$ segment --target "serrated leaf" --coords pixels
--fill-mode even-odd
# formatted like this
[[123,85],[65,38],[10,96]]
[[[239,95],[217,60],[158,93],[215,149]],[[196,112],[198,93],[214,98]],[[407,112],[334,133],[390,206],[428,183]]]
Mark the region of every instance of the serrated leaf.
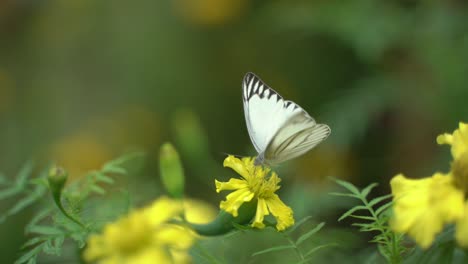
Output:
[[328,244],[320,245],[313,248],[307,252],[304,256],[306,258],[308,257],[317,251],[324,248],[332,246],[338,246],[338,244],[336,243],[330,243]]
[[377,186],[378,186],[378,183],[373,183],[364,188],[361,192],[362,197],[367,197],[367,196],[370,192],[371,190]]
[[306,222],[313,217],[311,216],[307,216],[305,217],[296,223],[295,224],[294,226],[290,228],[287,232],[290,233],[294,232],[297,228]]
[[345,188],[353,194],[360,196],[361,194],[357,187],[350,183],[342,180],[337,179],[333,179],[337,184]]
[[280,245],[282,246],[277,246],[263,250],[259,251],[256,252],[251,255],[252,257],[267,253],[272,252],[296,248],[292,245]]
[[372,207],[377,204],[387,199],[392,197],[392,194],[387,194],[389,195],[385,195],[383,196],[377,197],[371,200],[368,204],[369,207]]
[[388,203],[383,205],[376,210],[375,213],[375,214],[379,216],[379,215],[393,205],[393,201],[392,201]]
[[96,179],[102,182],[109,184],[113,184],[115,182],[112,178],[107,176],[102,173],[96,173]]
[[58,249],[59,253],[60,253],[62,247],[65,240],[65,236],[63,234],[62,236],[56,237],[53,241],[53,243],[54,247]]
[[40,198],[41,194],[36,192],[29,195],[23,198],[13,205],[13,207],[8,210],[5,214],[0,217],[0,223],[4,221],[10,216],[14,215],[27,207],[32,204],[39,198]]
[[22,186],[26,184],[27,183],[27,179],[31,176],[33,168],[33,163],[30,159],[30,161],[27,161],[22,167],[16,176],[16,184],[20,186]]
[[320,230],[325,224],[324,222],[319,223],[316,227],[302,235],[297,239],[296,244],[297,245],[299,245],[305,241]]
[[341,193],[335,192],[331,192],[328,194],[335,196],[351,197],[353,198],[360,199],[362,198],[360,197],[350,193]]
[[377,220],[374,217],[368,216],[352,215],[349,216],[357,219],[359,219],[373,221]]
[[31,233],[35,233],[39,234],[52,236],[57,235],[62,235],[64,232],[62,230],[55,227],[49,226],[36,226],[38,225],[31,227],[30,230]]
[[104,166],[104,167],[101,171],[104,173],[111,173],[125,175],[127,174],[127,170],[123,168],[119,167],[109,166]]
[[101,195],[103,195],[107,192],[105,190],[97,185],[92,185],[90,188],[92,192],[94,192]]
[[118,158],[108,162],[105,164],[104,164],[103,168],[110,167],[121,167],[122,165],[123,164],[130,160],[135,158],[144,156],[144,153],[142,152],[132,152],[134,153],[129,153]]
[[21,249],[25,249],[26,248],[45,241],[49,238],[48,237],[40,236],[36,237],[34,237],[25,242],[22,246]]
[[339,221],[340,221],[348,217],[354,213],[355,212],[359,210],[368,210],[368,208],[367,207],[362,205],[357,205],[359,206],[356,206],[352,208],[347,211],[342,215],[341,216],[338,220]]
[[33,226],[34,226],[39,222],[45,218],[51,213],[52,209],[51,208],[47,208],[43,210],[36,214],[26,226],[25,228],[25,232],[28,233],[30,228]]
[[24,254],[18,259],[13,263],[16,264],[20,264],[28,262],[31,258],[35,258],[38,253],[43,249],[44,245],[45,244],[41,244],[28,251]]
[[24,189],[19,186],[15,185],[0,191],[0,200],[2,200],[16,195],[22,192]]

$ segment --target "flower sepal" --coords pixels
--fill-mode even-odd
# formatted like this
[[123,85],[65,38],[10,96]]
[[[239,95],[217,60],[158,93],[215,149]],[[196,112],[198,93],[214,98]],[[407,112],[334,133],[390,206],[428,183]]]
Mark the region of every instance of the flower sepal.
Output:
[[257,205],[257,201],[255,200],[248,202],[244,203],[238,210],[238,216],[234,217],[233,215],[223,210],[221,210],[216,218],[212,222],[205,224],[198,224],[188,223],[191,228],[200,235],[205,236],[216,236],[225,234],[236,229],[238,225],[246,225],[250,223],[255,216],[256,212]]

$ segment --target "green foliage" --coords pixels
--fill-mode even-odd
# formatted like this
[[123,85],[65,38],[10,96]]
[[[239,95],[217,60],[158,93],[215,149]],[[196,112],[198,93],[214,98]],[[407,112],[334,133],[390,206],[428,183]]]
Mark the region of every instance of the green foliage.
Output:
[[286,250],[294,250],[299,260],[299,261],[293,263],[309,263],[312,259],[313,254],[320,249],[330,246],[336,245],[335,243],[320,245],[307,249],[302,249],[301,245],[324,227],[325,223],[324,222],[320,223],[312,229],[302,234],[296,239],[293,238],[293,234],[296,229],[308,221],[311,217],[309,216],[304,218],[297,223],[290,229],[286,232],[282,233],[284,237],[288,244],[281,245],[272,247],[252,253],[252,257],[268,253]]
[[2,178],[2,185],[6,187],[0,191],[0,199],[14,198],[17,196],[21,197],[14,205],[1,215],[0,220],[3,221],[7,218],[23,210],[29,206],[35,205],[37,211],[25,227],[25,233],[29,238],[22,247],[23,253],[14,264],[29,263],[36,263],[39,253],[56,256],[61,256],[64,242],[71,239],[79,248],[84,248],[87,236],[97,228],[93,219],[83,219],[82,210],[86,201],[94,194],[101,196],[107,194],[102,185],[110,185],[114,183],[112,176],[128,174],[124,166],[127,161],[143,154],[140,153],[131,153],[104,164],[100,170],[94,171],[71,183],[64,188],[53,192],[55,204],[49,198],[48,168],[44,169],[37,176],[33,178],[33,162],[26,163],[15,178],[14,182],[9,182]]
[[401,263],[403,259],[403,254],[408,250],[402,245],[403,235],[394,233],[390,228],[388,223],[389,219],[389,210],[392,205],[392,201],[387,201],[392,197],[391,194],[380,196],[370,200],[368,198],[369,193],[378,185],[375,183],[371,184],[361,190],[352,184],[348,182],[336,179],[333,179],[337,184],[345,188],[348,192],[343,193],[337,192],[330,193],[336,196],[350,197],[359,200],[362,204],[353,207],[341,215],[341,217],[337,220],[340,221],[346,218],[353,218],[357,220],[352,225],[359,227],[361,232],[369,232],[376,233],[370,242],[377,244],[379,252],[386,260],[389,263]]

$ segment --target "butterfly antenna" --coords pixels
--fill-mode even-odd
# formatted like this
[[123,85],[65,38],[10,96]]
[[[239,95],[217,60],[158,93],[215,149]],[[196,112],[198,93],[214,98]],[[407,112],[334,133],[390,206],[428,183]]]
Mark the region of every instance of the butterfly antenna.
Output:
[[240,158],[248,157],[249,156],[235,154],[223,152],[222,152],[219,154],[226,155],[224,156],[229,155],[230,155]]

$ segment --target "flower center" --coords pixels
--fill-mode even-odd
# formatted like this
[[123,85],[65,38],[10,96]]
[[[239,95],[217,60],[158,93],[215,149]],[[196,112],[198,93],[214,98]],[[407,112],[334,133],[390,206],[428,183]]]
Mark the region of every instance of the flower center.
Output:
[[268,198],[272,197],[277,189],[279,189],[278,182],[279,184],[280,180],[275,173],[268,173],[271,171],[267,168],[264,168],[260,166],[254,166],[252,176],[248,182],[251,191],[259,198]]
[[465,197],[468,193],[468,152],[466,152],[462,153],[457,160],[456,158],[452,164],[452,170],[454,177],[456,187],[462,190],[465,194]]

